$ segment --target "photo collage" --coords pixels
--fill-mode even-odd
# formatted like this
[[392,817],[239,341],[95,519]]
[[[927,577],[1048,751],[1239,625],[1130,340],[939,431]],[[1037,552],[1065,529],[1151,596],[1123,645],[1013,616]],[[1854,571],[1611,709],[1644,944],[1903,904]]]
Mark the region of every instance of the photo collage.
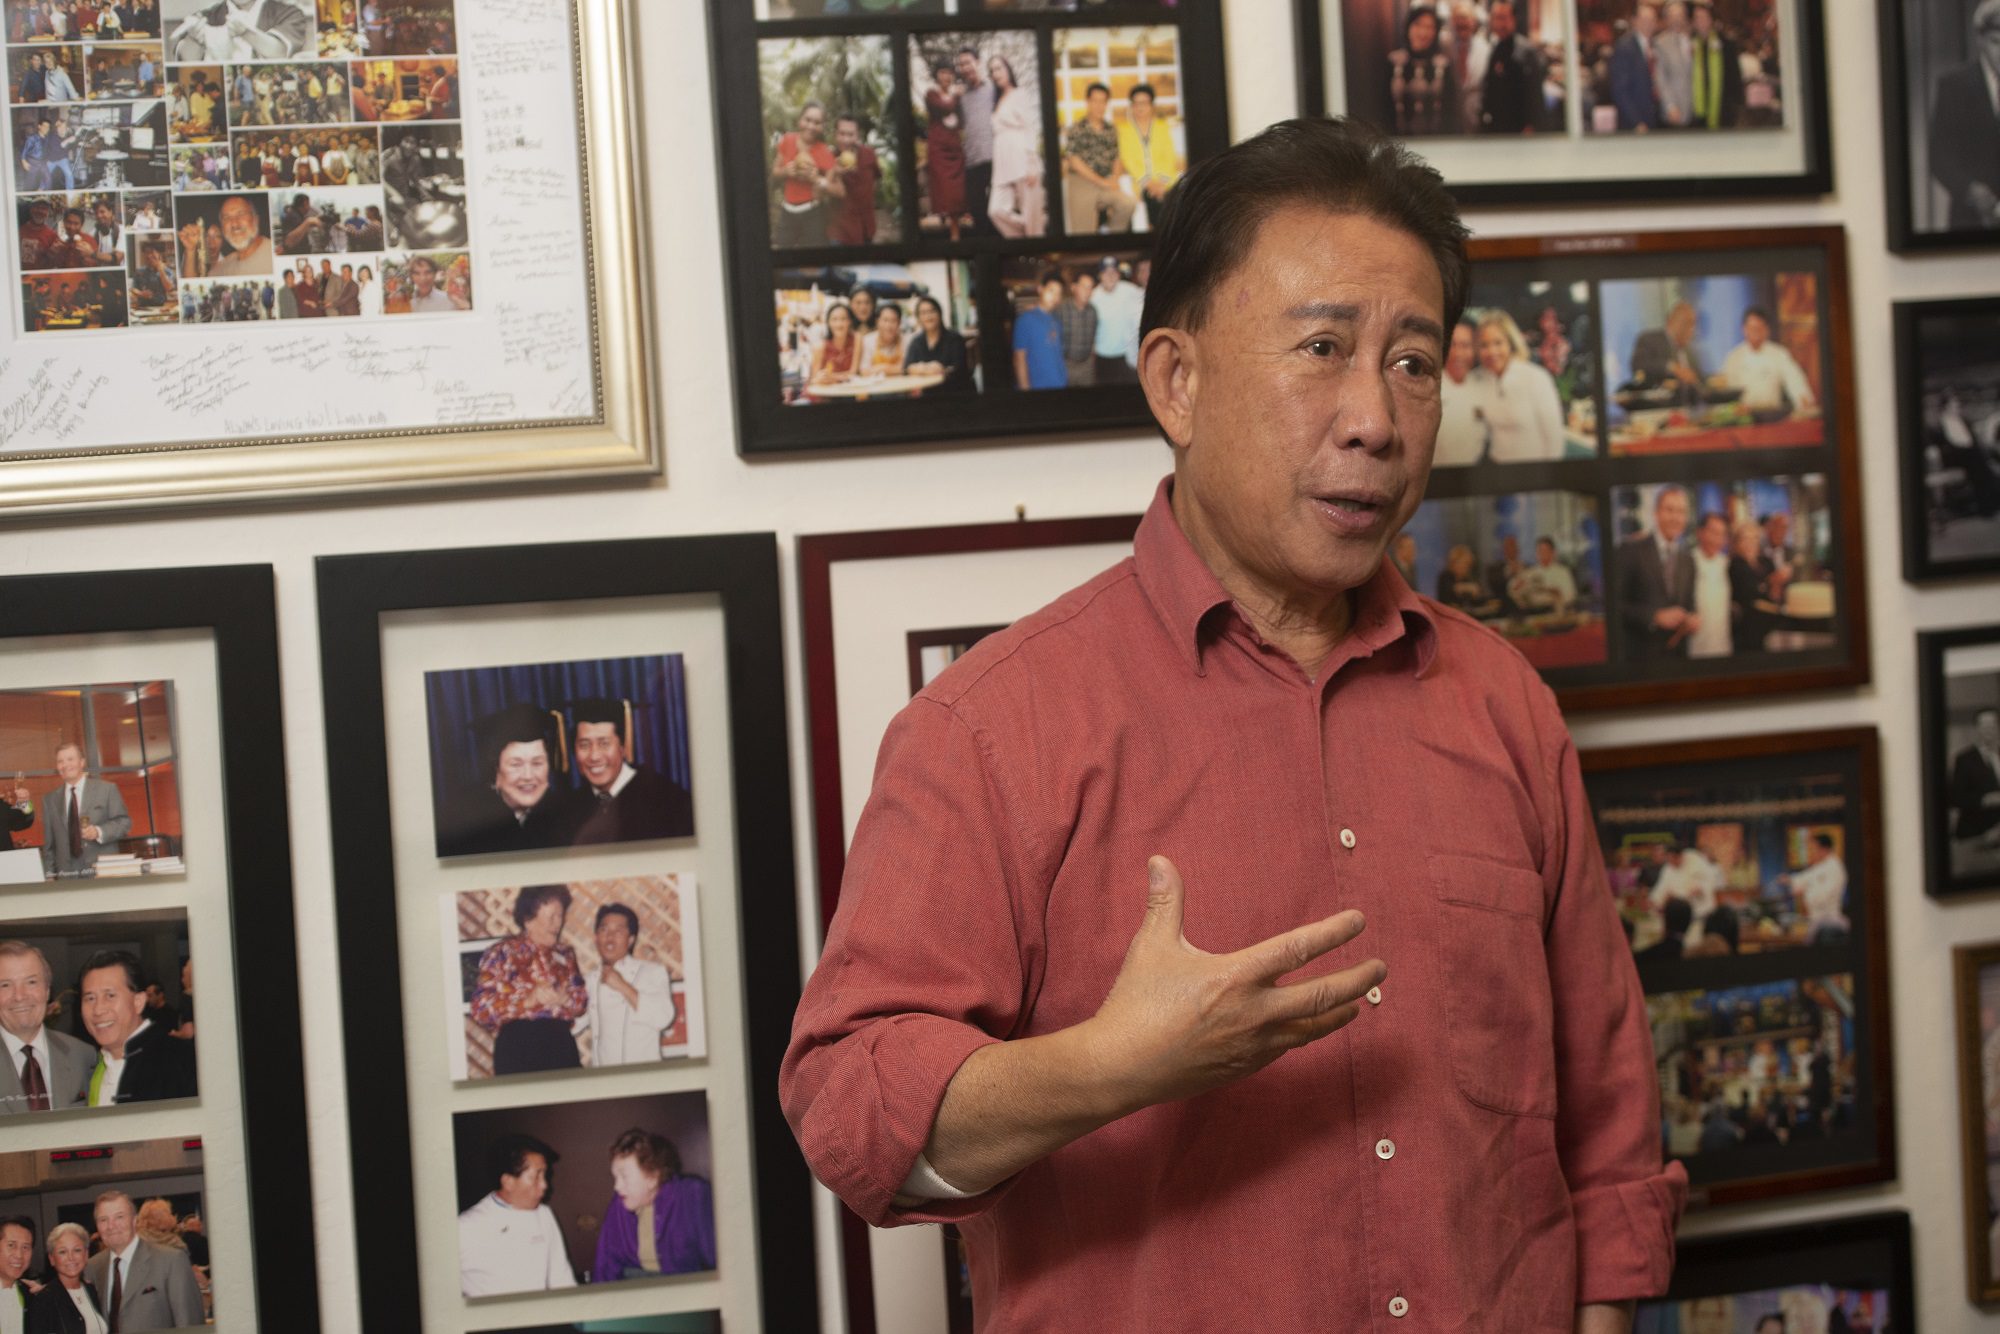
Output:
[[455,0],[4,0],[11,203],[23,333],[184,324],[462,312],[472,309],[472,260]]
[[[1207,139],[1191,119],[1190,69],[1177,5],[1144,1],[1117,6],[1119,16],[1159,21],[1093,27],[1090,3],[988,3],[972,0],[856,5],[838,0],[759,0],[756,44],[762,119],[761,162],[778,344],[778,394],[785,405],[879,402],[1137,384],[1136,350],[1154,211]],[[852,16],[852,32],[792,31],[793,20]]]
[[[697,884],[691,872],[629,873],[629,855],[608,875],[600,851],[688,847],[696,833],[686,680],[681,654],[431,670],[424,677],[435,851],[440,863],[478,867],[483,888],[439,892],[437,976],[451,1094],[461,1293],[471,1299],[716,1271],[715,1162],[704,1091],[594,1097],[584,1073],[701,1060],[707,1053]],[[472,1083],[512,1083],[517,1106],[457,1097]],[[548,858],[523,855],[563,850],[552,871]]]
[[1832,401],[1828,264],[1823,254],[1662,255],[1647,261],[1481,259],[1476,254],[1466,310],[1449,335],[1441,385],[1442,413],[1428,499],[1391,549],[1406,583],[1500,630],[1559,689],[1621,679],[1674,679],[1818,662],[1837,656],[1848,638],[1840,589],[1851,554],[1835,543],[1839,430]]

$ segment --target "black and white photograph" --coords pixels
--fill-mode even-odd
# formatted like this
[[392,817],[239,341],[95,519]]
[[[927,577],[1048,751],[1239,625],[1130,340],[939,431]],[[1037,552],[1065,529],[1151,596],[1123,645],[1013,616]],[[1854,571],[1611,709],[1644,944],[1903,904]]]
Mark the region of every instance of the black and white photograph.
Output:
[[[385,126],[381,132],[382,141],[379,178],[384,188],[390,246],[427,250],[465,247],[469,233],[463,129],[456,125],[409,124]],[[357,180],[368,183],[373,178],[362,174]]]
[[892,40],[884,35],[768,39],[758,44],[760,96],[767,152],[771,245],[776,248],[814,248],[895,242],[901,239],[901,179],[893,105]]
[[1918,581],[2000,571],[2000,298],[1985,298],[1899,303],[1894,307],[1898,419],[1902,458],[1904,578]]
[[2000,245],[2000,101],[1992,91],[2000,77],[2000,0],[1906,0],[1880,6],[1890,246],[1892,250]]
[[1926,833],[1929,867],[1927,887],[1933,896],[2000,887],[2000,625],[1919,634],[1919,648]]
[[168,60],[175,63],[211,63],[277,60],[309,57],[314,53],[316,16],[312,0],[159,0]]
[[1043,151],[1043,84],[1034,31],[1002,29],[976,32],[928,32],[910,37],[907,60],[914,115],[920,227],[927,234],[1019,237],[1044,235],[1048,230],[1050,205]]

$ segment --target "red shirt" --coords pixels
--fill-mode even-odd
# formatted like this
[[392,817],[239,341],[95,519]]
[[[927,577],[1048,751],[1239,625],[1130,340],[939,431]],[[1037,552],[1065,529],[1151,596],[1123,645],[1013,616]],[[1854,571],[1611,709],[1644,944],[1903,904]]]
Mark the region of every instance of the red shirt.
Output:
[[[812,204],[819,194],[811,182],[787,176],[783,180],[782,196],[785,202],[794,206]],[[781,166],[792,163],[807,147],[798,132],[789,132],[780,138],[776,161]],[[836,162],[833,150],[823,139],[810,144],[809,157],[819,174],[823,176],[833,171]]]
[[855,166],[841,172],[845,195],[837,203],[828,232],[829,240],[836,244],[859,245],[872,242],[876,229],[876,195],[880,172],[879,161],[873,149],[863,143],[855,149]]
[[[1315,682],[1255,634],[1178,528],[1163,484],[1126,561],[973,649],[921,693],[890,726],[846,868],[839,908],[798,1012],[780,1086],[787,1114],[815,1173],[870,1222],[958,1221],[967,1239],[981,1330],[1111,1330],[1571,1330],[1574,1304],[1663,1293],[1687,1179],[1678,1163],[1662,1169],[1657,1088],[1646,1009],[1605,876],[1572,745],[1550,693],[1522,658],[1474,620],[1412,593],[1387,565],[1354,595],[1355,624]],[[982,1043],[1057,1030],[1091,1017],[1107,994],[1145,907],[1147,855],[1170,856],[1188,885],[1184,935],[1200,949],[1230,952],[1346,907],[1366,912],[1365,934],[1306,970],[1317,975],[1379,954],[1390,975],[1355,1023],[1236,1084],[1130,1115],[1067,1146],[984,1195],[899,1212],[892,1204],[959,1064]]]

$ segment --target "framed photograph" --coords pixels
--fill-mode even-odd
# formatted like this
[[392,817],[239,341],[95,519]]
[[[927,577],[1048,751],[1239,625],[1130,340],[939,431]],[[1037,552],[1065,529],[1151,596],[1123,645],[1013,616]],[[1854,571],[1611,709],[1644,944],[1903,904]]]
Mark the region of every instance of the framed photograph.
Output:
[[1503,0],[1482,6],[1435,0],[1294,0],[1302,110],[1309,115],[1346,114],[1369,121],[1413,147],[1440,171],[1455,195],[1468,206],[1823,194],[1833,189],[1823,30],[1820,0]]
[[1924,775],[1924,821],[1928,892],[1939,897],[2000,887],[2000,624],[1918,634],[1920,720]]
[[[1144,426],[1149,420],[1134,368],[1154,212],[1188,165],[1228,145],[1219,0],[999,3],[982,0],[750,0],[711,0],[740,453],[751,454]],[[1042,277],[1056,275],[1061,299],[1042,304]]]
[[1612,889],[1646,995],[1662,1094],[1662,1151],[1686,1168],[1697,1207],[1894,1179],[1893,1096],[1877,734],[1871,729],[1842,729],[1582,752],[1581,762]]
[[1474,240],[1468,308],[1448,343],[1435,465],[1425,501],[1390,550],[1407,583],[1501,631],[1543,674],[1568,710],[1859,684],[1867,678],[1866,621],[1844,241],[1839,229],[1799,229]]
[[1915,1329],[1915,1294],[1909,1214],[1897,1211],[1824,1219],[1778,1228],[1709,1235],[1678,1240],[1676,1270],[1667,1296],[1637,1304],[1633,1334],[1689,1334],[1693,1331],[1727,1331],[1731,1334],[1783,1334],[1796,1330],[1846,1330],[1856,1334],[1904,1334]]
[[1896,251],[2000,245],[2000,156],[1993,150],[2000,123],[1990,91],[1993,70],[2000,69],[2000,15],[1978,0],[1882,0],[1879,6],[1889,244]]
[[352,797],[335,829],[334,862],[347,1060],[371,1077],[349,1082],[355,1209],[373,1221],[361,1238],[362,1324],[430,1333],[556,1327],[652,1329],[666,1315],[752,1328],[808,1328],[818,1317],[813,1275],[782,1259],[812,1253],[810,1178],[777,1103],[777,1076],[800,986],[774,537],[746,535],[324,557],[317,569],[331,783]]
[[30,1256],[108,1299],[89,1241],[135,1227],[180,1243],[149,1257],[154,1279],[124,1296],[127,1322],[319,1329],[296,953],[272,574],[268,565],[4,577],[0,582],[0,771],[0,988],[10,997],[0,1016],[18,1063],[0,1064],[0,1123],[7,1125],[0,1215],[31,1220]]
[[1903,466],[1904,577],[1913,582],[2000,571],[2000,296],[1898,304],[1894,306],[1899,434]]
[[0,513],[224,503],[239,499],[652,474],[660,470],[630,64],[633,0],[567,0],[520,12],[498,0],[387,0],[371,5],[309,0],[151,0],[143,6],[8,6],[0,42],[8,74],[0,127],[13,165],[0,182],[13,223],[0,272],[12,294],[0,323]]
[[1961,1129],[1966,1261],[1969,1300],[1981,1304],[2000,1299],[2000,1091],[2000,941],[1956,946],[1953,951]]
[[[870,790],[876,750],[893,715],[971,645],[1129,556],[1140,515],[1130,515],[811,535],[799,538],[799,567],[820,916],[824,927],[837,906],[848,841]],[[956,1238],[932,1225],[873,1230],[842,1206],[842,1247],[850,1329],[859,1334],[914,1334],[971,1328],[970,1290]],[[941,1280],[891,1309],[876,1306],[876,1274],[936,1273]]]

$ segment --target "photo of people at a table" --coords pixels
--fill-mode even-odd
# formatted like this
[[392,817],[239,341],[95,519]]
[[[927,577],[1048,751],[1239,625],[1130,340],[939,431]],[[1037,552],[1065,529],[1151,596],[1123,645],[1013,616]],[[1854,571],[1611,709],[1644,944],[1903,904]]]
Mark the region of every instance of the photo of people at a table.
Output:
[[1776,272],[1605,281],[1600,286],[1610,454],[1626,456],[1817,446],[1827,439],[1823,414],[1829,353],[1819,307],[1820,286],[1814,273]]
[[177,245],[171,234],[164,232],[134,232],[129,238],[127,265],[128,291],[128,323],[135,325],[175,322],[178,314]]
[[1616,545],[1613,579],[1622,661],[1661,663],[1726,658],[1733,655],[1827,650],[1836,646],[1837,569],[1845,554],[1834,551],[1827,477],[1812,474],[1726,482],[1659,483],[1613,488],[1613,514]]
[[1018,29],[975,32],[928,32],[909,38],[907,60],[913,106],[920,228],[927,233],[1015,237],[1044,235],[1048,231],[1049,204],[1043,155],[1042,78],[1034,33]]
[[1010,326],[1005,332],[1010,353],[1011,383],[1016,390],[1033,391],[1137,383],[1137,344],[1144,299],[1145,254],[1093,251],[1010,257],[1001,262],[1001,276],[1010,314]]
[[953,260],[780,270],[776,277],[775,320],[783,402],[800,405],[906,398],[975,391],[984,385],[971,264]]
[[351,64],[349,77],[354,118],[360,121],[456,120],[460,119],[458,61],[454,58],[416,58],[395,60],[356,61]]
[[1144,27],[1056,29],[1054,41],[1058,123],[1062,126],[1060,168],[1064,230],[1072,236],[1152,230],[1152,215],[1187,167],[1186,128],[1182,109],[1178,28],[1160,25]]
[[229,123],[225,102],[224,66],[219,65],[182,65],[169,68],[166,95],[169,129],[174,143],[226,143]]
[[1540,279],[1507,284],[1474,284],[1463,316],[1450,332],[1440,386],[1441,414],[1433,467],[1593,458],[1597,452],[1596,386],[1599,353],[1588,281],[1560,284]]
[[762,109],[772,244],[784,248],[864,245],[900,241],[900,181],[894,110],[888,103],[893,83],[891,38],[860,36],[770,39],[759,43],[758,59],[765,92]]
[[88,43],[81,48],[86,81],[85,90],[87,99],[93,101],[124,101],[162,97],[165,91],[163,54],[160,42]]
[[319,0],[319,54],[324,57],[414,57],[448,55],[460,50],[453,0]]
[[123,272],[86,271],[28,275],[20,279],[23,330],[33,332],[120,328],[128,324],[128,303]]

